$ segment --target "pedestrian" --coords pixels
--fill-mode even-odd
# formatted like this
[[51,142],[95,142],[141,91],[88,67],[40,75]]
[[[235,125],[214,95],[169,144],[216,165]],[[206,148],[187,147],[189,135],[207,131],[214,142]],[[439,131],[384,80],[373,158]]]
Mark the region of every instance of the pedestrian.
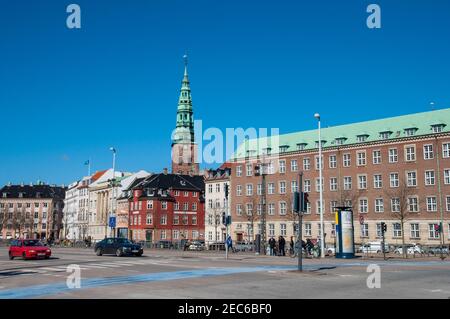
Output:
[[291,255],[295,253],[294,250],[294,241],[293,236],[291,236],[290,245],[290,253]]
[[311,240],[311,239],[308,238],[306,241],[306,253],[307,251],[308,255],[311,255],[311,249],[312,249],[314,245]]
[[269,241],[270,255],[273,256],[275,255],[275,248],[276,242],[274,238],[272,236],[269,240]]
[[285,240],[283,236],[279,236],[278,247],[279,245],[279,256],[285,256]]

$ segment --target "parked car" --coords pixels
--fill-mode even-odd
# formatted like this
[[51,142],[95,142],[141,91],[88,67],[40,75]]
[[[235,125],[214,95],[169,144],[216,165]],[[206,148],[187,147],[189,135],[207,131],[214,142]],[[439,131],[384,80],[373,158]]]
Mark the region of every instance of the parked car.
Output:
[[[406,247],[407,254],[422,254],[423,252],[422,248],[419,245],[415,244],[407,244]],[[395,255],[396,254],[404,255],[403,254],[403,248],[401,245],[394,250]]]
[[225,248],[225,244],[222,242],[218,242],[216,243],[210,243],[208,246],[208,250],[223,250],[224,252]]
[[[441,246],[433,246],[431,247],[427,247],[422,250],[424,250],[424,254],[435,255],[440,255],[441,253]],[[444,246],[442,249],[442,253],[445,255],[449,255],[449,251],[448,247]]]
[[38,240],[20,239],[15,239],[17,240],[12,240],[9,249],[9,259],[11,260],[17,257],[22,257],[23,259],[40,258],[44,258],[48,259],[51,255],[51,249]]
[[249,242],[237,242],[233,245],[236,251],[252,251],[253,249],[253,244]]
[[190,250],[199,251],[204,250],[205,248],[204,244],[198,241],[194,241],[192,242],[191,242],[188,249]]
[[125,255],[129,255],[142,256],[143,252],[143,249],[141,245],[132,243],[132,242],[125,238],[106,238],[95,244],[94,249],[97,256],[100,256],[104,254],[114,254],[119,257]]
[[[370,242],[364,244],[358,248],[358,252],[367,253],[381,253],[383,252],[382,247],[382,242]],[[386,242],[384,245],[384,248],[385,252],[389,252],[389,246]]]

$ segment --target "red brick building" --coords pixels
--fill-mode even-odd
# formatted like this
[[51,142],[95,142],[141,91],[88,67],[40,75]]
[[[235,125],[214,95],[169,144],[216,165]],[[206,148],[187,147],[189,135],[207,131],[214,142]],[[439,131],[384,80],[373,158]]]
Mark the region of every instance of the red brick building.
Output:
[[143,179],[138,179],[129,187],[129,226],[131,239],[138,240],[145,240],[148,242],[171,241],[173,243],[179,242],[183,239],[194,240],[204,240],[204,235],[205,223],[204,218],[205,214],[204,209],[204,176],[194,175],[168,174],[166,169],[163,173],[155,174]]
[[[303,172],[303,190],[309,193],[310,204],[304,217],[303,234],[305,238],[317,238],[319,234],[320,207],[323,207],[326,242],[332,245],[334,241],[334,213],[337,206],[352,206],[354,214],[355,242],[363,242],[380,240],[381,221],[387,223],[386,240],[391,244],[400,244],[404,235],[406,242],[439,246],[442,237],[435,228],[443,219],[444,245],[450,244],[450,109],[440,110],[333,127],[322,129],[323,161],[323,181],[319,181],[318,134],[317,129],[278,136],[277,145],[264,145],[261,140],[252,140],[238,149],[235,157],[232,161],[231,188],[232,237],[237,240],[250,237],[249,216],[255,221],[254,233],[261,232],[261,216],[263,209],[261,202],[261,177],[254,174],[254,164],[263,161],[269,166],[266,178],[266,237],[283,235],[288,237],[293,235],[295,226],[291,207],[292,192],[299,188],[298,175]],[[323,190],[323,204],[320,206],[319,191],[322,184]],[[364,223],[360,225],[359,216],[364,218]],[[400,214],[405,217],[402,224]]]

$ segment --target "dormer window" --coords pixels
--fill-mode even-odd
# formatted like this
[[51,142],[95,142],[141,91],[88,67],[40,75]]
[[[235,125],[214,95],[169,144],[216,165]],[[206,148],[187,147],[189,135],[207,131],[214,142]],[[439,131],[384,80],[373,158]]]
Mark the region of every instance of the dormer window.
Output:
[[[321,147],[324,147],[324,145],[326,142],[327,141],[323,140],[321,142]],[[319,145],[319,141],[316,141],[315,144],[315,145],[318,149]]]
[[380,138],[383,139],[389,139],[389,138],[392,133],[391,131],[382,131],[384,132],[380,132]]
[[357,135],[357,142],[366,142],[369,135],[365,134],[360,134],[362,135]]
[[19,198],[23,198],[23,194],[21,191],[18,196]]
[[405,129],[405,135],[408,136],[414,136],[417,130],[417,128],[412,127],[414,128],[409,128]]
[[442,132],[444,127],[445,127],[445,124],[434,124],[436,125],[432,125],[432,132],[434,133],[438,133]]
[[271,153],[271,150],[273,150],[269,147],[263,149],[263,154],[268,155],[272,154]]
[[39,192],[36,193],[36,198],[40,198],[41,197],[41,193]]
[[298,143],[297,146],[297,150],[301,150],[300,151],[305,149],[307,144],[305,143]]
[[288,145],[283,145],[279,147],[279,152],[282,153],[287,152],[287,151],[289,147]]
[[5,198],[7,198],[7,194],[5,191],[3,194],[2,192],[2,197]]
[[338,137],[340,138],[336,138],[335,141],[335,145],[343,145],[347,138],[343,137]]

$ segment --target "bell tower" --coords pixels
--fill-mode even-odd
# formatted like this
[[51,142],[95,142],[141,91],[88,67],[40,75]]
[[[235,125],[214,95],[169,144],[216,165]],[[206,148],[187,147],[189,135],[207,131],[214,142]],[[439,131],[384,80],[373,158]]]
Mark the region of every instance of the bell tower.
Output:
[[194,141],[194,125],[192,101],[190,85],[188,77],[188,71],[187,67],[188,63],[187,55],[183,55],[185,67],[178,103],[177,112],[176,127],[172,137],[172,173],[177,174],[191,174],[198,175],[199,171],[199,165],[197,159],[197,154],[198,148]]

